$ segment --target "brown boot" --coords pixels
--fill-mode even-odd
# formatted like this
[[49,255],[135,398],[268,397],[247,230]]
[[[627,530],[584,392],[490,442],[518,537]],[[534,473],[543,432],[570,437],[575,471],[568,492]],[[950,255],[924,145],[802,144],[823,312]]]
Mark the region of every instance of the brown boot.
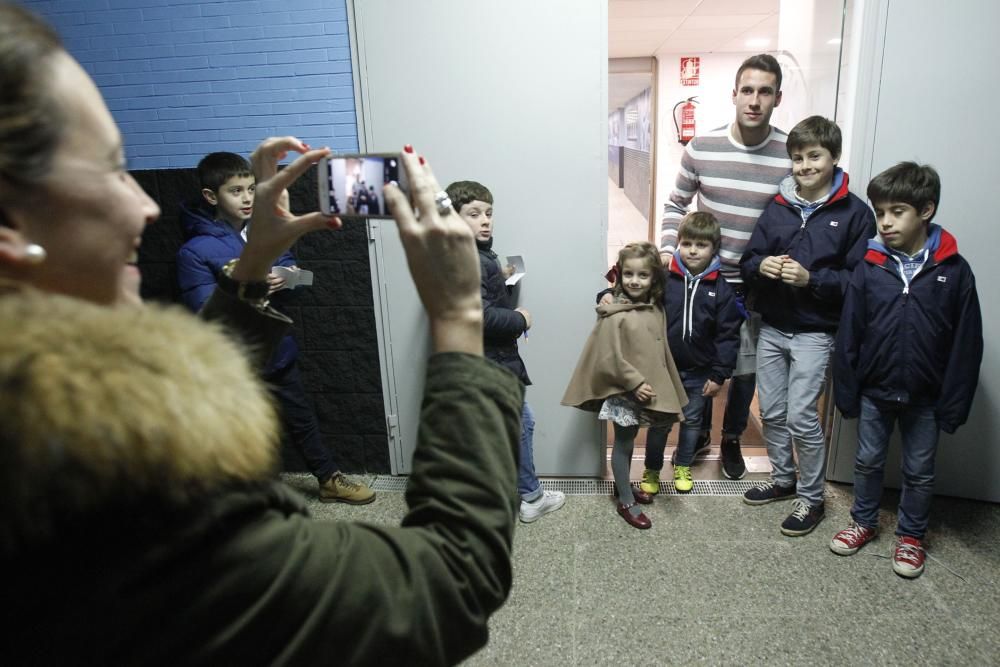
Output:
[[341,502],[354,505],[368,504],[375,500],[375,492],[367,486],[352,479],[338,471],[328,480],[319,486],[319,500],[324,503]]

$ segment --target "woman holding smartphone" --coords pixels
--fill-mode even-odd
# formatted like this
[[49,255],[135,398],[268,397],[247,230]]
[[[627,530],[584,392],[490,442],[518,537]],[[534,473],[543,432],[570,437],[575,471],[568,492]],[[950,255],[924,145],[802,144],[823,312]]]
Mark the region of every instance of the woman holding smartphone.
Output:
[[[416,664],[456,663],[486,643],[486,619],[505,599],[511,585],[510,550],[516,508],[515,461],[522,390],[514,377],[483,361],[477,261],[469,227],[434,201],[440,186],[410,148],[403,156],[420,219],[397,188],[387,188],[417,289],[427,309],[436,354],[430,359],[421,429],[407,496],[410,511],[399,528],[312,521],[301,498],[274,479],[277,431],[272,409],[250,365],[218,324],[203,323],[176,309],[139,306],[136,255],[144,227],[157,219],[158,208],[126,171],[119,131],[92,81],[43,22],[21,8],[0,1],[0,288],[0,453],[0,566],[18,574],[7,583],[3,616],[8,652],[32,663],[107,664],[304,664],[319,660],[358,664],[406,657]],[[252,156],[258,191],[249,242],[200,315],[220,323],[264,359],[290,323],[258,297],[274,259],[304,233],[339,226],[339,219],[318,213],[296,216],[278,205],[281,192],[329,151],[310,150],[294,137],[266,139]],[[277,162],[289,151],[302,155],[278,172]]]

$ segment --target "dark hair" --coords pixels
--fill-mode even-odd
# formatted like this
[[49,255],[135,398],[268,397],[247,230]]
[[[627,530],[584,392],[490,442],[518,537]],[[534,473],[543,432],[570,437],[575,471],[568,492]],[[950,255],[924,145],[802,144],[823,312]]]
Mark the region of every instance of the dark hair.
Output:
[[718,222],[714,215],[708,212],[696,211],[686,214],[680,223],[677,232],[678,242],[683,238],[694,240],[702,240],[711,242],[716,250],[721,246],[721,230]]
[[755,69],[774,74],[776,78],[775,94],[781,90],[782,78],[782,73],[781,68],[777,60],[771,54],[758,54],[745,59],[737,71],[735,79],[735,87],[738,91],[740,78],[743,71],[747,69]]
[[867,190],[867,196],[873,205],[896,202],[902,202],[913,206],[919,214],[928,203],[934,203],[935,209],[928,222],[936,215],[940,197],[940,178],[935,169],[928,165],[920,165],[915,162],[908,161],[899,163],[875,176],[869,184]]
[[200,187],[216,192],[231,178],[253,176],[251,165],[246,159],[237,154],[229,152],[214,152],[205,156],[198,164],[197,168]]
[[842,138],[841,131],[835,122],[818,115],[814,115],[807,118],[795,125],[789,133],[786,142],[787,153],[790,157],[794,151],[810,145],[818,144],[829,151],[835,160],[841,156],[842,144]]
[[662,268],[659,252],[656,246],[648,242],[636,242],[625,245],[619,252],[616,267],[615,285],[613,291],[616,296],[620,296],[625,292],[622,285],[623,265],[626,260],[637,258],[647,260],[651,273],[651,282],[649,296],[649,303],[660,304],[665,290],[665,273]]
[[451,200],[453,208],[457,212],[461,211],[462,206],[474,201],[481,201],[489,204],[493,204],[493,197],[490,191],[480,183],[473,181],[459,181],[451,183],[446,189],[446,192]]
[[41,184],[51,167],[53,158],[62,138],[65,116],[51,94],[51,57],[63,51],[61,40],[52,28],[29,11],[7,2],[0,2],[0,127],[0,185],[10,186],[14,189],[35,187]]

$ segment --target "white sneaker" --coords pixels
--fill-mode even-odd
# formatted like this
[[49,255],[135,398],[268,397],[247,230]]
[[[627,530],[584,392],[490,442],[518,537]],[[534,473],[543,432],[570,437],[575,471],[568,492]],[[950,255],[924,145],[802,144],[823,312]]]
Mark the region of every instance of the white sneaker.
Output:
[[532,502],[521,501],[519,514],[521,522],[530,523],[535,521],[545,514],[556,511],[564,505],[565,501],[565,494],[557,491],[543,491],[542,496]]

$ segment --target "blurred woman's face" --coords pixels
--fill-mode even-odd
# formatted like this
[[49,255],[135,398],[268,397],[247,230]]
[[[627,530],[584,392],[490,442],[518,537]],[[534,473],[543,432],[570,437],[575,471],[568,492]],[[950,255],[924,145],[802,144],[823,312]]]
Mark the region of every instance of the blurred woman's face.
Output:
[[48,252],[45,261],[31,269],[27,280],[39,288],[106,304],[138,300],[140,277],[136,264],[137,253],[144,227],[159,216],[159,207],[141,188],[126,170],[121,135],[100,94],[90,78],[72,57],[61,52],[52,57],[52,93],[65,121],[64,135],[54,157],[52,170],[41,189],[26,200],[19,219],[24,222],[22,231],[27,241],[41,245]]

